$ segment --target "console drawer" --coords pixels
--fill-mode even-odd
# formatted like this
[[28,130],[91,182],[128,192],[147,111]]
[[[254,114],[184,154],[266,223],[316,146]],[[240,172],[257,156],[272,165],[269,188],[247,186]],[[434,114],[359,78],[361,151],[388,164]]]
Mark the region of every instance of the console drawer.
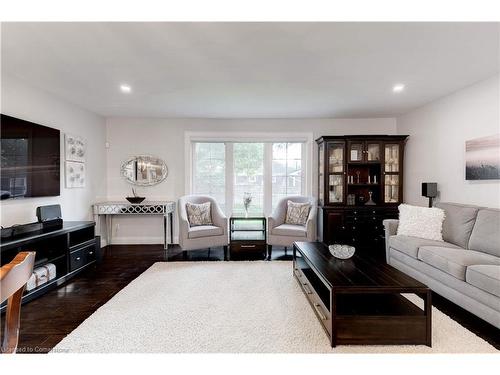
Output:
[[78,269],[95,260],[96,258],[95,250],[95,246],[96,245],[92,244],[81,248],[70,253],[70,272]]
[[248,242],[234,242],[230,244],[230,248],[232,252],[266,252],[266,244],[264,243]]

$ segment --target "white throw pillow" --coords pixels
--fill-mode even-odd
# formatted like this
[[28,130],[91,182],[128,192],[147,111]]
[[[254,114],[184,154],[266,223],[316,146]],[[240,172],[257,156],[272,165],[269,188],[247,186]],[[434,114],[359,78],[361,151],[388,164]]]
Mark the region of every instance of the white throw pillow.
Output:
[[397,233],[397,235],[404,235],[439,241],[443,241],[442,234],[442,227],[445,216],[444,210],[435,207],[431,208],[415,206],[405,204],[401,204],[399,207],[399,223]]
[[309,203],[296,203],[292,201],[288,200],[287,205],[287,211],[285,221],[286,224],[301,225],[305,225],[307,221],[309,213],[311,206]]
[[212,225],[211,212],[211,202],[208,202],[200,204],[195,204],[187,202],[186,205],[188,219],[190,226],[195,226]]

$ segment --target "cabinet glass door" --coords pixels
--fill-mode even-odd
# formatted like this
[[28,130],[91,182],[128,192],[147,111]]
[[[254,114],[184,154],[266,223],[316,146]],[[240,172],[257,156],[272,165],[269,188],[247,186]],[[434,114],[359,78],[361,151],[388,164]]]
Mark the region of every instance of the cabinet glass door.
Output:
[[345,143],[341,142],[328,142],[328,157],[327,161],[328,165],[328,203],[338,204],[344,202],[344,173],[345,167],[344,165]]
[[363,162],[364,148],[364,146],[363,142],[349,142],[349,144],[348,157],[350,162]]
[[385,144],[384,149],[384,202],[387,203],[400,203],[401,186],[400,167],[400,144]]
[[395,174],[386,174],[385,177],[385,186],[384,199],[385,203],[399,203],[399,189],[400,191],[399,175]]
[[385,172],[394,172],[398,173],[400,168],[399,166],[400,156],[400,145],[398,144],[386,144],[385,147]]
[[330,174],[329,177],[329,203],[342,203],[344,199],[343,196],[344,178],[343,174]]
[[320,143],[319,146],[318,151],[319,149],[318,158],[318,194],[319,204],[322,205],[324,204],[324,183],[325,185],[324,176],[324,143]]
[[344,169],[344,143],[328,143],[328,169],[329,173],[343,173]]
[[366,153],[367,161],[370,162],[380,162],[380,158],[381,148],[380,143],[370,143],[368,142],[366,146]]

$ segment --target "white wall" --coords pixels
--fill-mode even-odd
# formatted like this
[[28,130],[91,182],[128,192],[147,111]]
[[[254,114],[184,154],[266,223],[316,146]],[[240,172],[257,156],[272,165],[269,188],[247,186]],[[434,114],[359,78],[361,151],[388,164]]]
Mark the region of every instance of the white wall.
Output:
[[428,199],[421,196],[421,182],[437,182],[441,201],[455,202],[495,207],[500,207],[500,180],[465,181],[465,141],[471,139],[500,133],[500,99],[499,95],[500,77],[495,76],[428,104],[405,115],[397,118],[397,129],[399,134],[409,134],[405,156],[405,174],[404,178],[405,188],[405,201],[412,204],[425,205]]
[[[36,206],[60,203],[64,220],[93,220],[91,212],[91,205],[98,199],[102,199],[106,194],[106,179],[105,134],[105,119],[62,100],[46,92],[28,86],[15,78],[2,75],[1,90],[1,112],[5,114],[23,119],[61,130],[61,195],[57,197],[31,198],[24,198],[1,201],[1,226],[7,226],[36,221]],[[73,189],[66,189],[64,182],[64,148],[63,141],[65,132],[83,136],[88,141],[88,150],[86,162],[87,179],[85,188]]]
[[[110,146],[107,152],[107,180],[108,198],[122,200],[130,193],[131,186],[120,175],[120,164],[129,157],[138,154],[152,154],[165,160],[169,169],[169,175],[165,181],[153,187],[139,188],[137,192],[151,200],[176,200],[185,193],[185,163],[184,132],[269,132],[286,134],[292,132],[312,132],[315,138],[325,135],[362,134],[396,134],[396,122],[394,118],[376,119],[259,119],[238,120],[218,119],[168,119],[146,118],[109,118],[107,122],[107,140]],[[113,243],[162,243],[162,223],[160,218],[117,217],[113,222]],[[314,152],[312,181],[313,185],[312,191],[316,194],[316,152]]]
[[[466,181],[464,177],[464,140],[500,133],[500,105],[499,90],[500,78],[496,76],[431,103],[398,118],[370,119],[261,119],[254,120],[202,119],[115,118],[104,119],[41,90],[30,87],[12,77],[2,76],[2,113],[60,129],[62,133],[67,132],[83,136],[88,140],[87,185],[82,189],[66,189],[62,178],[60,197],[21,199],[1,202],[1,225],[7,226],[36,220],[35,209],[38,205],[60,203],[66,220],[92,220],[91,204],[100,200],[121,200],[130,193],[131,186],[120,177],[120,165],[128,157],[139,154],[153,154],[165,160],[169,168],[169,177],[157,186],[137,189],[149,199],[176,200],[185,193],[184,132],[269,132],[286,134],[292,132],[312,132],[314,138],[324,135],[365,134],[410,134],[405,156],[405,199],[408,203],[426,205],[426,198],[420,197],[420,184],[424,181],[436,181],[439,185],[441,200],[500,207],[500,181]],[[113,231],[114,243],[162,243],[162,226],[160,218],[142,217],[121,217],[114,220]],[[313,155],[312,192],[316,194],[316,151]],[[109,142],[109,150],[104,147],[105,141]]]

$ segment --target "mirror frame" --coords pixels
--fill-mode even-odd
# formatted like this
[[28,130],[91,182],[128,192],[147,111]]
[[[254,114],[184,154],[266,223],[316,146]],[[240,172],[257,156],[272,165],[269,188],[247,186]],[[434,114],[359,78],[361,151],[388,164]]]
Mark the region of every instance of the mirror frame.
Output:
[[[153,186],[158,184],[162,182],[167,178],[169,171],[165,161],[162,159],[153,155],[144,154],[140,155],[136,155],[131,157],[126,160],[121,164],[120,173],[127,183],[137,186]],[[140,157],[142,158],[147,157],[156,159],[161,162],[162,167],[165,171],[165,172],[160,180],[153,182],[143,182],[131,181],[126,175],[124,171],[126,166],[131,162],[135,160]]]

